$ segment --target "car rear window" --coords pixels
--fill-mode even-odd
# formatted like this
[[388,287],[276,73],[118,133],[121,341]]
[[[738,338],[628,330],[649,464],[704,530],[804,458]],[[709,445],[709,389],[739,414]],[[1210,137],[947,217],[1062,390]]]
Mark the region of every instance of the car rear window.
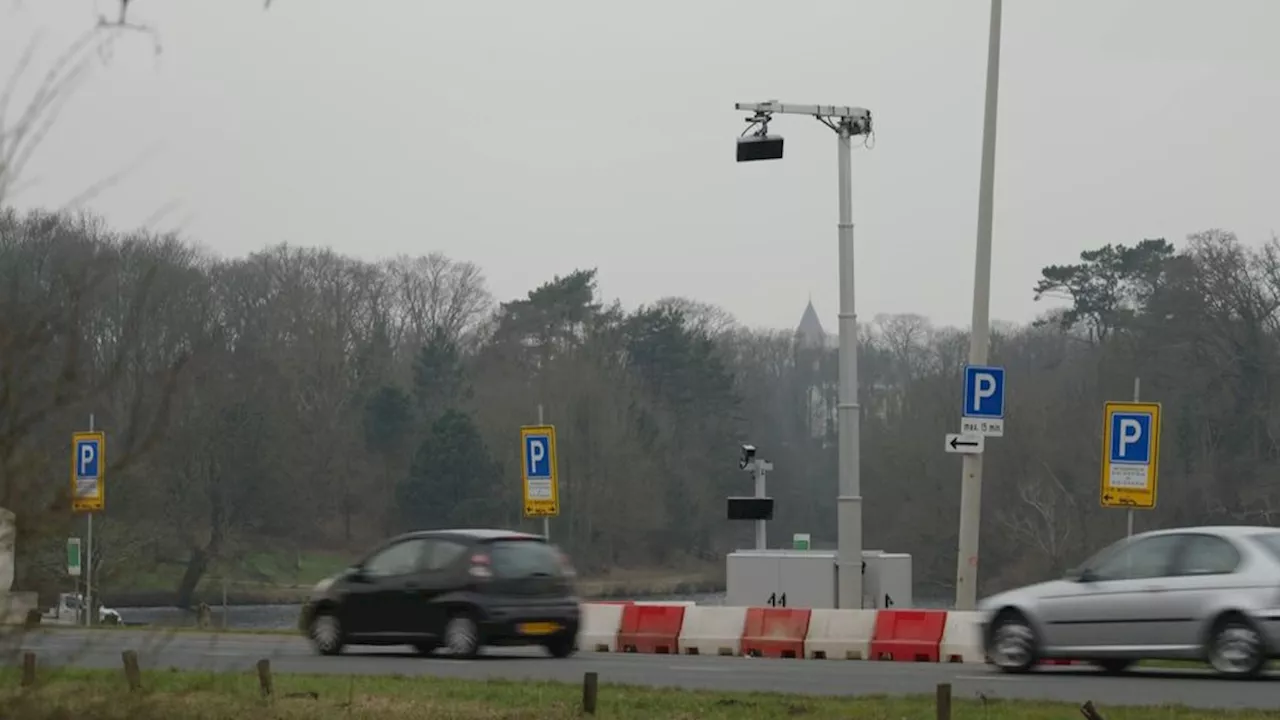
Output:
[[501,578],[520,578],[534,576],[548,576],[557,577],[563,574],[559,556],[555,548],[542,540],[499,540],[489,543],[489,553],[494,576]]
[[1253,539],[1266,549],[1277,561],[1280,561],[1280,532],[1272,532],[1252,535]]

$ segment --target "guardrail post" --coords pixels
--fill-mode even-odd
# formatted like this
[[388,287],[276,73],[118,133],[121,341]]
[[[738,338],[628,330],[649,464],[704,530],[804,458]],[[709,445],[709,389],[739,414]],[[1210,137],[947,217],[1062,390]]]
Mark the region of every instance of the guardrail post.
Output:
[[264,659],[257,661],[257,672],[260,685],[261,694],[264,699],[269,699],[273,693],[272,679],[269,659]]
[[952,687],[950,683],[939,683],[936,687],[936,716],[937,720],[951,720],[952,716],[951,708],[952,706]]
[[598,676],[596,672],[585,672],[583,680],[582,707],[584,713],[591,715],[595,714],[597,704],[598,688]]
[[22,688],[30,688],[34,686],[36,682],[36,656],[34,652],[26,651],[23,656],[23,661],[21,683]]
[[122,658],[125,675],[131,692],[141,690],[141,681],[140,670],[138,662],[137,653],[133,650],[126,650],[122,652]]

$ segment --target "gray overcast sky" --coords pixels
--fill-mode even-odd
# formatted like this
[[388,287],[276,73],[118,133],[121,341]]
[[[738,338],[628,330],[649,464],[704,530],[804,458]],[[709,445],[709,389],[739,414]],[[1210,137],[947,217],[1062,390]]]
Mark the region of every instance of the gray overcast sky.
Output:
[[[223,254],[242,254],[282,241],[372,258],[437,251],[481,264],[498,299],[515,297],[555,274],[597,265],[602,292],[631,306],[667,295],[690,296],[726,307],[746,324],[793,328],[810,293],[829,331],[837,309],[835,135],[808,118],[780,118],[772,127],[788,139],[785,161],[736,165],[733,140],[744,126],[734,102],[771,100],[867,106],[878,121],[875,146],[854,152],[859,314],[916,312],[946,324],[969,324],[988,3],[974,0],[652,0],[642,3],[583,0],[465,2],[461,0],[278,0],[264,13],[261,0],[134,0],[131,16],[160,30],[162,55],[141,35],[126,38],[76,95],[28,171],[18,205],[58,206],[113,172],[133,170],[89,205],[118,225],[174,229]],[[1008,0],[1005,5],[995,224],[993,318],[1021,322],[1042,311],[1029,292],[1042,265],[1072,261],[1083,248],[1222,227],[1256,245],[1280,229],[1280,41],[1280,0]],[[8,76],[23,45],[43,29],[39,71],[101,12],[115,14],[112,0],[8,0],[0,9],[0,75]]]

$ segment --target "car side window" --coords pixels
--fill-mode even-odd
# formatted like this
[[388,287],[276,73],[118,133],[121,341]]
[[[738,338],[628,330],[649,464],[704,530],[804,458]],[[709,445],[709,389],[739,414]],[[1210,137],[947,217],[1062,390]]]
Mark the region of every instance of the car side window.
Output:
[[1210,535],[1198,534],[1189,534],[1180,556],[1176,573],[1183,576],[1192,575],[1204,575],[1227,574],[1234,572],[1242,559],[1238,551],[1228,540]]
[[1143,579],[1167,576],[1173,572],[1173,563],[1176,552],[1183,539],[1180,535],[1158,535],[1134,541],[1103,559],[1097,567],[1089,569],[1099,581],[1108,581],[1132,579]]
[[416,572],[421,569],[423,563],[425,551],[429,548],[430,544],[426,539],[416,538],[400,542],[384,549],[369,559],[364,565],[365,572],[372,577],[391,577],[410,574]]
[[438,540],[432,543],[432,547],[428,554],[426,570],[434,572],[445,570],[455,563],[468,549],[466,545],[451,540]]

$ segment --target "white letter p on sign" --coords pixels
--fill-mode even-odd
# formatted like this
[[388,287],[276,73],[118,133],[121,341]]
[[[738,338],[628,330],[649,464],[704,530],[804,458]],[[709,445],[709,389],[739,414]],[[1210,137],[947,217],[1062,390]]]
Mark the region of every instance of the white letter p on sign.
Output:
[[537,474],[540,463],[545,459],[546,450],[544,441],[537,439],[530,442],[530,471]]
[[92,444],[87,442],[80,444],[79,472],[82,476],[87,475],[94,462],[96,451],[96,447]]
[[1141,438],[1141,425],[1138,420],[1129,418],[1121,418],[1119,421],[1119,429],[1120,433],[1119,444],[1119,454],[1122,458],[1127,455],[1127,447],[1132,444],[1138,442]]
[[974,373],[974,385],[973,404],[972,411],[977,412],[981,410],[983,399],[994,396],[996,389],[996,384],[995,377],[988,373]]

